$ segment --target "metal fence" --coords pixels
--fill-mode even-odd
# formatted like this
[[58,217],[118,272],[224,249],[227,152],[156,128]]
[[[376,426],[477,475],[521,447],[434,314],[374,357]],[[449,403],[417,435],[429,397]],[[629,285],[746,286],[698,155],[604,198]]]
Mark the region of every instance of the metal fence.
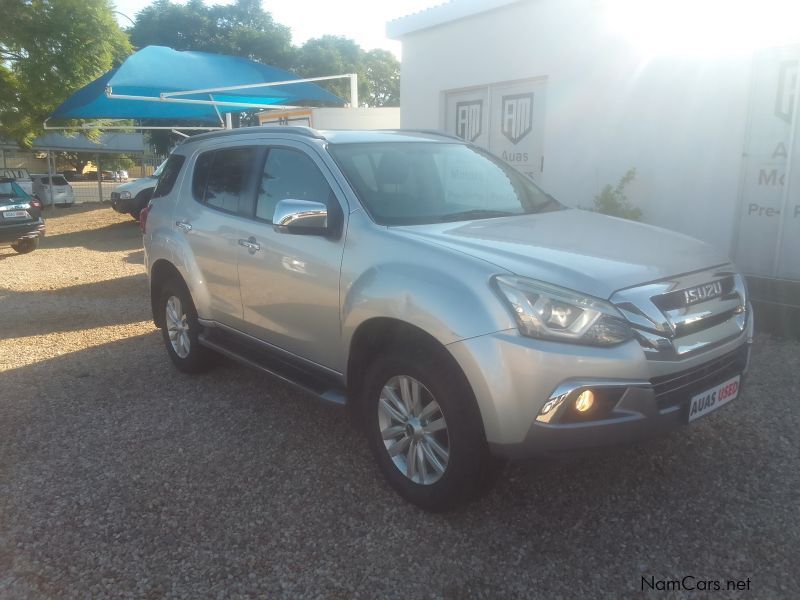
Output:
[[[62,165],[58,164],[55,173],[67,179],[67,183],[71,187],[76,204],[91,202],[110,202],[112,192],[120,185],[152,174],[163,159],[153,156],[137,157],[137,162],[134,166],[128,165],[124,168],[114,164],[111,160],[105,161],[101,155],[96,164],[97,169],[78,175],[73,172],[61,169]],[[42,197],[45,206],[50,204],[50,198]]]

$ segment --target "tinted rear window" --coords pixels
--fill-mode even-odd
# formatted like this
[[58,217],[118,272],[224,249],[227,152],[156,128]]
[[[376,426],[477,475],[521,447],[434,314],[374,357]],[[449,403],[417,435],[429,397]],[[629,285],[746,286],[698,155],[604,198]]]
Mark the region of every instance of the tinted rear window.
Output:
[[167,160],[160,175],[152,196],[153,199],[168,195],[172,190],[180,172],[186,157],[179,155],[171,155]]
[[[54,175],[52,178],[52,184],[55,186],[64,186],[69,184],[64,177],[59,175]],[[40,182],[45,185],[49,185],[50,181],[49,180],[50,178],[46,176],[39,177]]]
[[248,174],[257,150],[252,147],[239,147],[222,149],[200,155],[196,161],[193,182],[193,194],[197,200],[209,206],[225,212],[235,213],[238,209],[240,197],[248,181]]
[[8,198],[11,197],[22,198],[27,197],[27,194],[20,188],[18,184],[12,181],[6,181],[0,181],[0,197]]

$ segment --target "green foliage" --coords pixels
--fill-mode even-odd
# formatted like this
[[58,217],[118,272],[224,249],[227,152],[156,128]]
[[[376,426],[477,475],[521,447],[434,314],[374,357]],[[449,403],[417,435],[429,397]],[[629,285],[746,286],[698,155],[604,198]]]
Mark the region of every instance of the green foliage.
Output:
[[[234,4],[207,6],[200,0],[190,0],[184,5],[168,0],[157,0],[136,15],[135,24],[129,31],[132,43],[137,47],[160,45],[182,50],[204,51],[245,57],[262,63],[292,70],[301,77],[310,77],[357,73],[359,77],[359,99],[363,106],[399,106],[399,86],[400,64],[390,52],[383,50],[365,51],[352,40],[338,36],[326,36],[309,40],[300,47],[292,46],[290,28],[275,22],[269,12],[264,11],[259,0],[236,0]],[[350,97],[350,84],[348,79],[323,82],[319,84],[347,101]]]
[[14,139],[22,146],[30,146],[34,138],[42,132],[44,119],[74,91],[96,78],[126,57],[132,51],[127,37],[119,28],[113,17],[109,0],[0,0],[0,118],[0,138]]
[[[326,35],[320,38],[310,39],[297,50],[295,61],[295,71],[304,78],[339,74],[354,73],[358,74],[359,102],[362,106],[399,106],[399,90],[400,64],[389,51],[377,49],[366,52],[353,40],[339,36]],[[347,78],[318,83],[346,101],[350,100],[350,82]]]
[[129,31],[132,43],[139,48],[149,45],[167,46],[179,50],[189,50],[234,55],[287,69],[292,64],[293,52],[290,29],[274,21],[270,13],[263,10],[260,0],[237,0],[233,4],[207,6],[200,0],[190,0],[184,5],[165,0],[158,0],[135,15],[135,24]]
[[637,221],[641,220],[642,214],[641,209],[632,205],[627,197],[625,193],[625,188],[635,179],[636,173],[636,169],[631,167],[623,176],[615,186],[608,184],[601,191],[594,199],[594,210],[601,213]]

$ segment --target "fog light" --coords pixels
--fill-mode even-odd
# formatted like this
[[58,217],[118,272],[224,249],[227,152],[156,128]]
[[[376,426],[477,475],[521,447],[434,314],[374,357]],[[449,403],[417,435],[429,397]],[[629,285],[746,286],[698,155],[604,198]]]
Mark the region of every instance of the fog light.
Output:
[[580,394],[576,400],[574,405],[576,410],[583,413],[589,410],[593,406],[594,402],[594,393],[590,390],[585,390]]

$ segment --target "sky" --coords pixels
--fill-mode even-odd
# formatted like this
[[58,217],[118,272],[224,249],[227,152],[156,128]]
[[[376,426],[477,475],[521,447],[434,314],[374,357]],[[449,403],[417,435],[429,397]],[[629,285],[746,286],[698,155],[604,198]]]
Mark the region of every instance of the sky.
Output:
[[[400,55],[400,43],[385,37],[385,25],[387,21],[442,3],[444,0],[277,0],[262,0],[262,5],[278,23],[291,27],[293,44],[300,45],[308,39],[328,34],[344,36],[353,39],[364,49],[383,48]],[[151,4],[151,0],[113,0],[116,10],[134,19],[136,13]],[[131,25],[124,16],[116,15],[118,21],[123,28]],[[231,0],[205,0],[205,4],[228,4]]]

